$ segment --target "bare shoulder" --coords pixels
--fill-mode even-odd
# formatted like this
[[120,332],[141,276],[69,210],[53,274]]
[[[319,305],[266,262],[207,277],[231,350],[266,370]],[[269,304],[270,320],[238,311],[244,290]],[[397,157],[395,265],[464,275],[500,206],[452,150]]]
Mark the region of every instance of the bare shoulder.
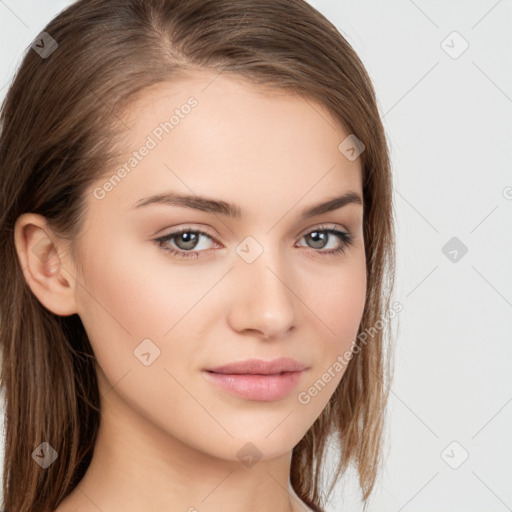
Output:
[[78,496],[76,491],[72,491],[59,505],[53,512],[92,512],[91,503],[84,503],[84,500],[79,496]]
[[301,500],[299,498],[298,502],[299,500],[300,505],[297,505],[296,509],[293,509],[297,512],[316,512],[316,510],[315,510],[310,507],[305,503]]

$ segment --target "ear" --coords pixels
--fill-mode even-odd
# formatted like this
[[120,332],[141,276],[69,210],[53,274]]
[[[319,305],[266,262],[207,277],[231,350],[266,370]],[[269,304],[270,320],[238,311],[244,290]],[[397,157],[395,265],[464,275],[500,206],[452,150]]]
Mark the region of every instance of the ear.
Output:
[[59,239],[48,226],[45,218],[41,215],[30,213],[24,213],[16,221],[14,229],[15,245],[19,260],[28,285],[41,304],[56,315],[65,316],[71,315],[77,312],[75,293],[76,283],[74,271],[71,260],[65,256],[64,246]]

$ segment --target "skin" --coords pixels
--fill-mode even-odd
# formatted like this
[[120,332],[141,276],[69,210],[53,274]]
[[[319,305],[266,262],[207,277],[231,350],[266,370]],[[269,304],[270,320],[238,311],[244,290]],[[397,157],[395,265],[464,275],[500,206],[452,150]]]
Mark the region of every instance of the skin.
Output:
[[[271,92],[234,77],[199,72],[174,84],[160,84],[147,90],[123,115],[129,129],[123,137],[130,154],[141,146],[154,128],[193,95],[199,104],[112,190],[102,199],[95,198],[92,191],[106,182],[102,178],[89,189],[85,228],[77,241],[85,274],[80,275],[67,245],[52,232],[41,216],[29,213],[20,216],[14,229],[17,250],[27,283],[42,304],[56,315],[79,314],[95,352],[101,397],[102,420],[91,466],[78,486],[58,508],[58,512],[89,511],[277,512],[310,510],[294,493],[289,483],[292,450],[319,416],[343,376],[344,368],[307,404],[298,402],[298,393],[309,389],[353,343],[361,319],[365,301],[366,275],[362,204],[353,204],[301,221],[298,214],[305,208],[354,190],[362,197],[360,158],[350,162],[337,148],[347,135],[321,105],[281,90]],[[308,366],[296,388],[285,398],[274,401],[247,400],[226,392],[205,380],[202,369],[249,358],[270,359],[288,355]],[[184,207],[160,204],[131,208],[139,200],[167,190],[197,194],[238,204],[244,215],[237,219]],[[202,236],[190,250],[200,251],[199,257],[182,260],[164,251],[153,240],[182,227],[207,230],[210,238]],[[324,225],[350,231],[354,239],[341,255],[322,254],[343,244],[336,235],[326,235],[324,245],[307,235]],[[249,264],[235,250],[247,236],[254,237],[264,252]],[[133,352],[148,337],[161,352],[148,367]],[[249,441],[256,446],[262,457],[251,467],[242,464],[236,453]],[[177,236],[166,245],[185,252],[188,246]]]

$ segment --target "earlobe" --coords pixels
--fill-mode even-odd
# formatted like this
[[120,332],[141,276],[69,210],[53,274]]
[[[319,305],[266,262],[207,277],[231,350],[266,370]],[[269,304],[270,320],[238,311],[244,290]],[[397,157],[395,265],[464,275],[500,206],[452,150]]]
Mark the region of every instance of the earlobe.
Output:
[[75,293],[75,280],[70,273],[71,269],[65,260],[63,249],[59,245],[59,240],[48,226],[44,217],[37,214],[27,213],[20,216],[15,223],[14,233],[16,250],[25,279],[32,292],[43,306],[55,314],[61,316],[67,316],[77,313]]

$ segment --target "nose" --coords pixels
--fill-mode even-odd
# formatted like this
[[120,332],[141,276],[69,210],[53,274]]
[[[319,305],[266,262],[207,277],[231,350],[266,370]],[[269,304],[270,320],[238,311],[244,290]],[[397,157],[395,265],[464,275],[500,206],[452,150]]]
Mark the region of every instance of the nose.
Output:
[[248,263],[241,258],[236,261],[232,274],[233,291],[230,295],[231,299],[228,320],[232,328],[238,332],[256,332],[267,340],[280,338],[296,327],[297,311],[300,294],[294,287],[293,273],[284,263],[277,253],[273,255],[268,250],[264,250],[262,254],[252,263]]

